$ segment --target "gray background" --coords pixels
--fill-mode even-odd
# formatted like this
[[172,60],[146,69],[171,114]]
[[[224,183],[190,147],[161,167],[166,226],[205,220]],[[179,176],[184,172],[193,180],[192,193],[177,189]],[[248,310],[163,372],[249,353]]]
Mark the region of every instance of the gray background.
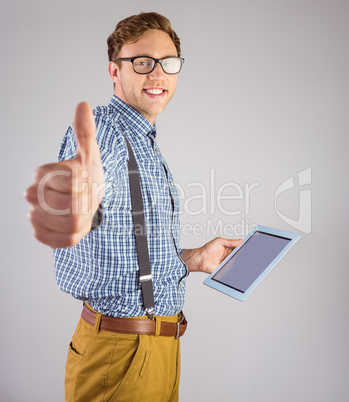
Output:
[[[2,1],[0,10],[1,48],[1,173],[2,183],[1,280],[0,284],[1,312],[0,401],[63,401],[63,379],[67,348],[79,316],[81,304],[59,290],[55,282],[51,250],[34,239],[27,215],[28,206],[21,195],[31,182],[32,171],[39,165],[54,161],[63,135],[73,118],[75,104],[84,100],[95,106],[108,103],[112,93],[112,84],[107,72],[106,39],[119,19],[141,11],[158,11],[169,18],[182,41],[183,55],[186,59],[175,96],[164,113],[158,118],[159,144],[179,185],[184,189],[182,223],[187,225],[181,241],[183,247],[198,247],[216,235],[226,235],[223,229],[232,224],[244,226],[240,234],[236,225],[231,237],[242,237],[257,223],[302,234],[299,242],[245,302],[239,302],[203,285],[204,274],[190,274],[185,309],[190,325],[182,343],[181,401],[274,401],[347,401],[349,388],[348,319],[348,156],[348,1],[331,0],[253,1],[147,1],[41,1]],[[312,230],[310,234],[301,233],[284,222],[275,211],[274,194],[281,182],[310,167],[313,181],[307,188],[312,190]],[[195,215],[204,201],[190,199],[206,189],[208,194],[216,194],[220,186],[233,182],[242,187],[246,184],[259,183],[252,191],[248,211],[241,200],[224,200],[227,211],[242,211],[238,216],[220,212],[207,194],[208,211]],[[299,188],[280,195],[278,209],[295,220],[299,211]],[[236,195],[235,188],[229,187],[223,194]],[[222,230],[213,234],[216,224],[222,224]],[[214,186],[209,180],[212,170],[215,178]],[[197,233],[189,233],[195,224]]]

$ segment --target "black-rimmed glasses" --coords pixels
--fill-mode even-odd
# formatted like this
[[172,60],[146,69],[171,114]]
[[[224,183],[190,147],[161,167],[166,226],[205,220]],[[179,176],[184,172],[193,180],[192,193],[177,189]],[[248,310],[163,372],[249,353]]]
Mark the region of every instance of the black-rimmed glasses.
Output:
[[127,61],[132,62],[134,71],[139,74],[147,74],[151,73],[154,69],[157,63],[159,63],[166,74],[178,74],[181,70],[183,62],[184,64],[184,59],[179,57],[168,57],[161,59],[156,59],[151,57],[145,56],[135,56],[137,57],[125,58],[118,58],[117,61]]

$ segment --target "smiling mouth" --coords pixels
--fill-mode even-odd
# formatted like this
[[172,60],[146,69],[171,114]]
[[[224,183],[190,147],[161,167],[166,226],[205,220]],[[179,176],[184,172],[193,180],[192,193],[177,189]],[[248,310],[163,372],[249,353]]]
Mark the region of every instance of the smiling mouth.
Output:
[[166,91],[167,90],[159,89],[144,89],[144,92],[148,94],[156,96],[161,95],[163,95]]

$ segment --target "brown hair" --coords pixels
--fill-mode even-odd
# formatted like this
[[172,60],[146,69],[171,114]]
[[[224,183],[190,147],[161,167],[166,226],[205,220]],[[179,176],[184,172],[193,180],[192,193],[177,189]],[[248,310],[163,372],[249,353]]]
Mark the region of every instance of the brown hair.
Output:
[[107,39],[109,61],[116,61],[118,54],[125,43],[135,43],[148,29],[158,29],[167,33],[172,40],[176,48],[178,57],[180,57],[181,51],[179,38],[172,28],[170,21],[165,17],[155,12],[143,13],[143,12],[137,15],[133,15],[124,19],[117,24],[115,30]]

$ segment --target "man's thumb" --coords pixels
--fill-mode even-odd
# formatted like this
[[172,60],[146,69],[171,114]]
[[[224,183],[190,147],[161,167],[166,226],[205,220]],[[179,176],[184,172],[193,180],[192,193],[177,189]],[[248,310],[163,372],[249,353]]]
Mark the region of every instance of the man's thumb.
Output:
[[74,122],[73,127],[78,146],[77,151],[77,156],[80,156],[82,163],[86,162],[90,155],[95,152],[97,144],[96,141],[96,128],[95,121],[92,110],[88,103],[84,102],[80,102],[76,108]]

